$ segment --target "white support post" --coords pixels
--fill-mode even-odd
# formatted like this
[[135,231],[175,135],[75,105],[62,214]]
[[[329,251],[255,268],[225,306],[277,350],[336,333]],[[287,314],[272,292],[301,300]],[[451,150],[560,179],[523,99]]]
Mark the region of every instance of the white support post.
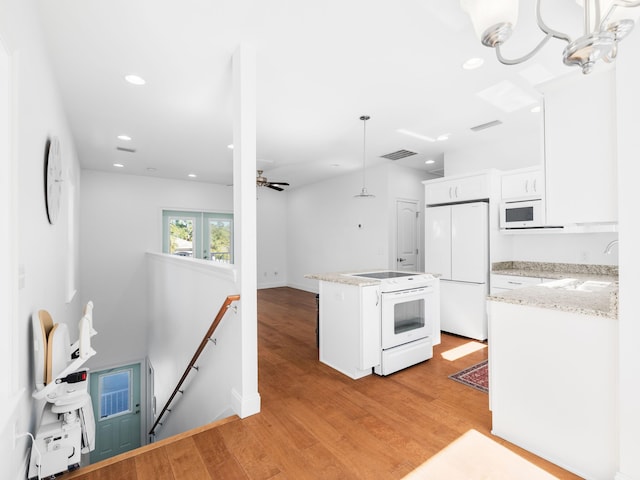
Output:
[[235,410],[241,418],[260,412],[260,397],[258,392],[257,371],[257,295],[256,186],[256,57],[254,48],[242,43],[233,55],[233,102],[234,116],[233,125],[234,231],[234,250],[240,290],[241,313],[240,317],[241,331],[241,382],[232,393]]

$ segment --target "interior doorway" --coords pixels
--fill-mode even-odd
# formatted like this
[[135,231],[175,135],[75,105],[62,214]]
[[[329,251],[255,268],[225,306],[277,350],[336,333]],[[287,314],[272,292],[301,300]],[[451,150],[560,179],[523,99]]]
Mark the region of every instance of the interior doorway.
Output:
[[419,213],[417,200],[396,200],[396,269],[400,271],[411,271],[415,272],[420,271],[419,226]]

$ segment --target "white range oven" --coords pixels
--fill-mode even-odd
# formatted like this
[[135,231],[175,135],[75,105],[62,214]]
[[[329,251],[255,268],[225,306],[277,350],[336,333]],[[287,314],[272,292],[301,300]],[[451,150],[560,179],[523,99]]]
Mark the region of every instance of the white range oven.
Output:
[[381,338],[381,364],[373,369],[377,375],[387,375],[429,359],[433,354],[433,327],[439,315],[439,280],[431,274],[390,271],[371,272],[351,274],[351,276],[380,280],[381,302],[381,316],[380,320]]

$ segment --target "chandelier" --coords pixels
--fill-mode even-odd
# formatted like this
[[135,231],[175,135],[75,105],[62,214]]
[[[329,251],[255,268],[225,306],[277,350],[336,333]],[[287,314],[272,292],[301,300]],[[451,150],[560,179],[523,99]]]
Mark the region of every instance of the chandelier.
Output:
[[544,35],[541,41],[527,54],[517,59],[507,59],[502,56],[501,47],[510,37],[515,26],[518,15],[518,0],[460,0],[462,8],[469,14],[477,36],[484,45],[495,49],[498,60],[505,65],[515,65],[530,59],[553,37],[567,42],[563,55],[564,64],[571,66],[578,65],[584,74],[591,73],[596,62],[601,59],[608,63],[614,61],[618,52],[618,43],[630,33],[640,13],[635,7],[640,6],[640,0],[576,0],[584,9],[584,34],[575,40],[566,34],[550,28],[542,18],[540,10],[541,0],[536,1],[536,13],[537,25]]

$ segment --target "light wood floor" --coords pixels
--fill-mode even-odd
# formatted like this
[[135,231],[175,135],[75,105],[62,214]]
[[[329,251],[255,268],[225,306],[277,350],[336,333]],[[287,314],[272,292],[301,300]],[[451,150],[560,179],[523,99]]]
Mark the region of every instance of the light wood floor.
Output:
[[[434,359],[386,377],[372,375],[359,380],[352,380],[319,362],[315,341],[316,310],[314,294],[288,288],[275,288],[258,291],[259,343],[259,390],[262,400],[261,413],[244,419],[230,418],[214,428],[207,427],[141,449],[139,455],[129,453],[63,476],[64,480],[218,479],[400,479],[411,472],[470,429],[490,437],[491,419],[486,394],[448,379],[448,375],[479,362],[487,358],[487,348],[453,361],[444,360],[440,354],[470,340],[444,334],[442,344],[434,349]],[[560,479],[575,479],[579,478],[496,437],[492,438]]]

